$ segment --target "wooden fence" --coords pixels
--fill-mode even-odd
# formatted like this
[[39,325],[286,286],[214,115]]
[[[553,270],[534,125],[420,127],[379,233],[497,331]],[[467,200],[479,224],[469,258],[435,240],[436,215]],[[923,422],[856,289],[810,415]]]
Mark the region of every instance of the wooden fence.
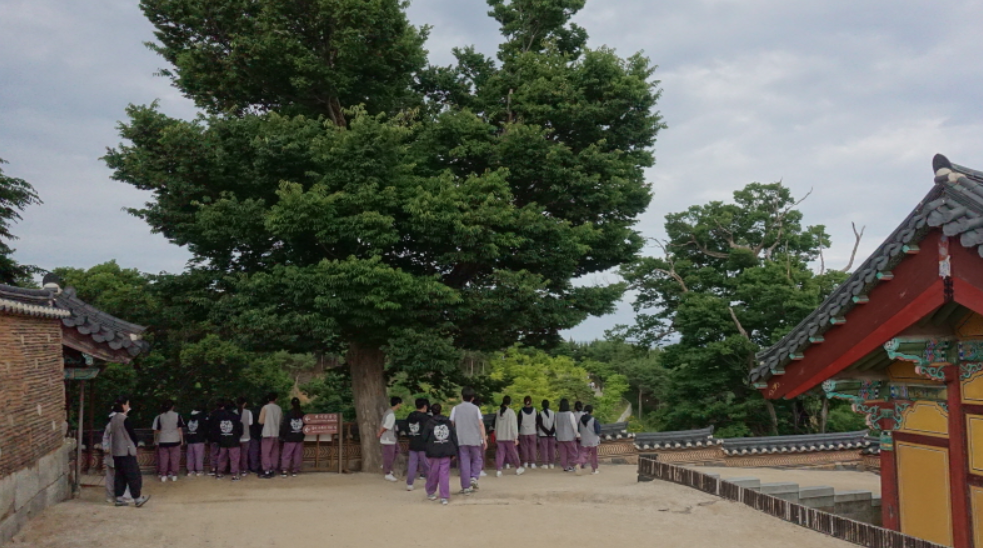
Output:
[[643,455],[638,458],[638,481],[663,480],[695,488],[706,493],[740,503],[788,522],[849,542],[870,548],[945,548],[940,545],[895,531],[856,521],[751,490],[701,472],[658,461],[656,457]]

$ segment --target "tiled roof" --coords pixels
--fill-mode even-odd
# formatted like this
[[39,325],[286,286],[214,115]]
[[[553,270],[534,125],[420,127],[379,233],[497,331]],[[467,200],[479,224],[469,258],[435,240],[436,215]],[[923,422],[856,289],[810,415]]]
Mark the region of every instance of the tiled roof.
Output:
[[113,350],[124,350],[131,356],[136,356],[149,349],[150,344],[139,337],[147,328],[127,322],[95,308],[78,298],[74,289],[70,287],[54,295],[55,305],[69,313],[62,320],[63,325],[69,328],[74,328],[80,335],[91,338],[95,343],[106,344]]
[[860,267],[845,281],[814,311],[775,345],[758,353],[756,357],[757,365],[750,373],[750,380],[760,387],[773,375],[783,374],[785,365],[802,352],[836,323],[836,319],[846,314],[884,278],[890,278],[890,269],[901,262],[908,252],[917,249],[917,245],[932,228],[941,226],[945,234],[951,237],[960,236],[960,243],[966,247],[975,247],[983,257],[983,172],[952,164],[943,155],[936,155],[932,162],[935,173],[935,185],[907,217]]
[[0,311],[7,313],[47,318],[64,318],[70,313],[55,306],[51,292],[47,290],[28,289],[0,284]]
[[619,423],[602,424],[601,427],[600,437],[605,440],[626,439],[634,438],[635,434],[627,432],[628,422],[617,422]]
[[666,432],[644,433],[636,433],[634,443],[637,449],[642,450],[675,449],[710,446],[719,444],[721,440],[713,438],[714,427],[695,430]]
[[831,451],[849,449],[859,449],[870,445],[867,430],[853,432],[789,436],[779,436],[748,438],[731,438],[723,439],[721,448],[726,455],[735,455]]

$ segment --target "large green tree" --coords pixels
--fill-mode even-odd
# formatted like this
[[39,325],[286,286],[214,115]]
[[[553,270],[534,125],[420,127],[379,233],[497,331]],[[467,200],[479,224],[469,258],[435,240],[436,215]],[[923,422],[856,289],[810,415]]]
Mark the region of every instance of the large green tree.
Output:
[[666,216],[667,241],[661,243],[662,256],[642,258],[621,270],[636,295],[636,323],[623,334],[645,345],[667,344],[661,361],[669,372],[669,385],[660,412],[661,424],[668,429],[685,429],[716,425],[723,435],[749,435],[803,428],[801,403],[783,402],[781,420],[773,405],[763,399],[747,380],[757,351],[776,342],[807,315],[847,276],[843,271],[814,271],[810,266],[831,243],[823,225],[803,226],[798,202],[784,185],[753,183],[734,193],[733,203],[715,201]]
[[569,21],[584,3],[567,0],[492,1],[492,14],[502,25],[505,39],[495,60],[467,48],[456,51],[457,63],[449,67],[423,67],[423,33],[408,24],[398,0],[314,0],[295,9],[275,0],[146,0],[141,4],[158,31],[157,50],[172,63],[173,82],[208,112],[195,121],[175,120],[151,107],[131,107],[121,133],[127,142],[106,155],[116,179],[153,192],[153,200],[135,213],[168,238],[193,252],[194,274],[210,279],[212,321],[234,326],[241,344],[306,352],[343,351],[350,370],[366,471],[379,467],[373,437],[385,408],[386,374],[402,373],[409,381],[434,385],[458,372],[459,349],[498,350],[517,342],[538,346],[558,342],[558,332],[612,308],[624,286],[573,287],[573,278],[614,267],[633,257],[643,242],[632,226],[651,198],[642,170],[653,163],[651,148],[662,123],[654,108],[659,94],[650,62],[639,54],[624,60],[608,49],[588,49],[585,32]]
[[[11,225],[22,219],[20,212],[31,205],[38,205],[42,203],[33,186],[25,180],[7,175],[0,168],[0,283],[15,285],[31,284],[30,277],[38,270],[36,267],[18,264],[12,257],[14,250],[9,245],[11,241],[18,238],[11,233]],[[3,159],[0,159],[0,166],[6,163]]]

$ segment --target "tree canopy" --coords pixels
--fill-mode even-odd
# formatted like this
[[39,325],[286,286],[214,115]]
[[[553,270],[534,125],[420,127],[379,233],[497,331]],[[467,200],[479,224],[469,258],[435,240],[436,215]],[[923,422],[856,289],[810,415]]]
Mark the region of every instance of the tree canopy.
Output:
[[[576,325],[589,315],[609,312],[625,288],[620,284],[575,288],[573,279],[630,261],[643,243],[633,226],[652,198],[642,170],[653,163],[652,147],[663,122],[654,109],[659,93],[650,62],[639,54],[623,59],[607,48],[588,49],[585,31],[569,21],[585,2],[569,0],[490,0],[491,14],[501,23],[504,39],[495,60],[466,47],[455,51],[457,64],[445,67],[424,66],[423,30],[411,27],[398,0],[323,0],[299,3],[229,0],[144,0],[141,5],[158,32],[154,49],[173,65],[164,72],[206,112],[194,121],[173,119],[153,105],[130,107],[120,132],[125,141],[105,156],[117,180],[153,192],[151,202],[132,212],[147,221],[152,229],[193,252],[193,267],[186,275],[200,282],[208,321],[226,326],[237,344],[247,349],[273,348],[299,352],[343,351],[350,369],[360,429],[374,432],[385,406],[385,375],[407,374],[411,381],[437,383],[457,370],[458,349],[499,350],[517,342],[537,346],[557,343],[559,331]],[[378,458],[363,439],[367,470]]]
[[[10,231],[13,224],[22,219],[20,213],[31,205],[40,205],[42,201],[31,184],[22,179],[5,175],[0,168],[0,283],[11,285],[23,285],[30,282],[30,276],[37,271],[36,267],[18,264],[12,257],[14,250],[10,246],[10,242],[18,238]],[[7,163],[0,157],[0,166]]]
[[642,258],[623,268],[621,272],[637,295],[634,304],[636,324],[622,330],[622,335],[646,345],[666,344],[661,360],[670,376],[659,418],[665,429],[683,429],[717,425],[721,435],[745,435],[799,431],[810,427],[803,422],[808,414],[801,401],[775,403],[783,408],[781,415],[749,385],[748,375],[757,351],[776,342],[807,315],[847,276],[841,271],[814,272],[809,265],[830,242],[823,225],[803,226],[798,203],[788,188],[779,183],[767,184],[753,183],[734,193],[734,203],[712,202],[666,216],[667,241],[659,243],[663,255]]

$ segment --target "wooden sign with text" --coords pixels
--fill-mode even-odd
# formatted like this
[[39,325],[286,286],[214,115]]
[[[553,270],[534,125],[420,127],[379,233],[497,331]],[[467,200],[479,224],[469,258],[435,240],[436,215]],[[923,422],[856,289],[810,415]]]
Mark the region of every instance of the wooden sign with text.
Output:
[[332,413],[330,414],[308,414],[304,415],[303,420],[305,425],[302,431],[307,435],[317,435],[328,434],[333,435],[338,433],[340,428],[340,414]]

